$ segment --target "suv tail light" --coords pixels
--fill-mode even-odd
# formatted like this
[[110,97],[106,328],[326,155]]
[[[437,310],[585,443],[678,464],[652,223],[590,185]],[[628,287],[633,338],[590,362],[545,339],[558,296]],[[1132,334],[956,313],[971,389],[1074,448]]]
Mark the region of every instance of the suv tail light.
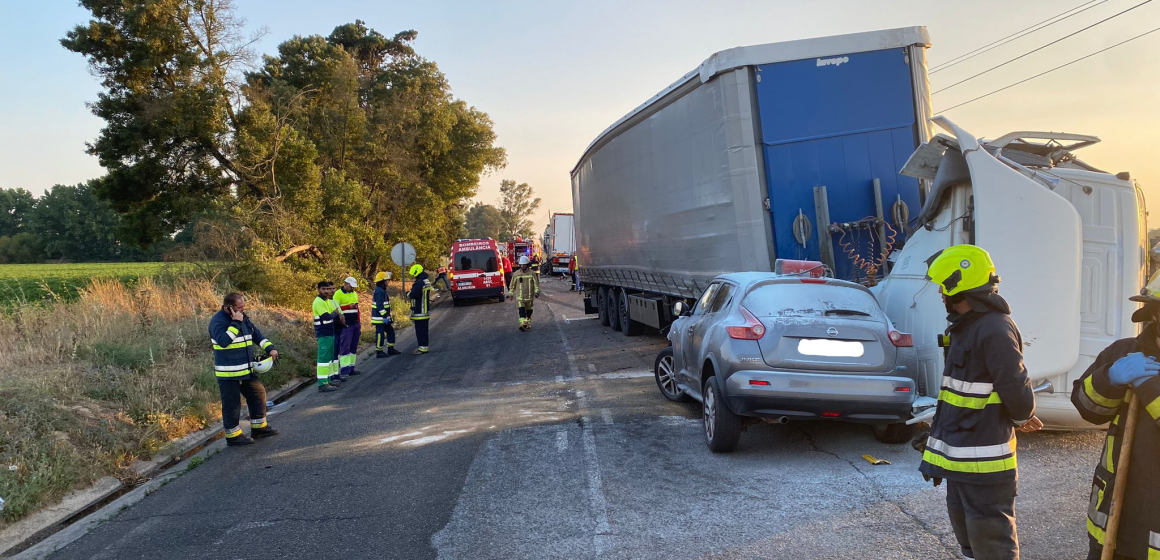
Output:
[[750,340],[758,340],[762,338],[766,330],[765,326],[743,306],[739,308],[746,321],[745,326],[731,326],[725,328],[732,339]]
[[894,346],[899,347],[913,347],[913,338],[911,334],[906,334],[892,329],[889,333],[890,339]]

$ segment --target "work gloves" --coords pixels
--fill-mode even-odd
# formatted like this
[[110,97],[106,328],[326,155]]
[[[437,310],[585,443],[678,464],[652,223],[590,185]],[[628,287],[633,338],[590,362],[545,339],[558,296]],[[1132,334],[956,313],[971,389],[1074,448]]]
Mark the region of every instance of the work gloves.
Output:
[[1160,373],[1160,362],[1139,352],[1135,352],[1121,358],[1112,365],[1108,372],[1109,379],[1112,384],[1118,386],[1124,386],[1131,385],[1135,387]]

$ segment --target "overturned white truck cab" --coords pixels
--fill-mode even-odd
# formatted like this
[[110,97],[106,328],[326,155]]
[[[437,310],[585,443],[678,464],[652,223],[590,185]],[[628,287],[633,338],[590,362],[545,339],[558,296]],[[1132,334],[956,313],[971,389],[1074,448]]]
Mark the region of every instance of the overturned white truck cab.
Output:
[[1062,133],[1016,132],[992,141],[980,140],[942,116],[933,121],[951,135],[939,134],[918,148],[901,172],[927,181],[930,186],[921,215],[911,225],[915,231],[901,250],[892,255],[893,269],[873,291],[898,330],[912,333],[919,357],[919,368],[936,398],[943,371],[943,353],[937,342],[947,325],[947,314],[936,287],[925,280],[926,260],[935,253],[954,244],[971,243],[990,251],[1001,279],[1000,293],[1009,301],[1023,337],[1025,362],[1034,384],[1050,381],[1056,392],[1038,395],[1038,416],[1052,429],[1088,428],[1069,401],[1072,384],[1110,342],[1139,332],[1130,315],[1140,306],[1127,298],[1138,293],[1147,273],[1147,230],[1144,198],[1138,184],[1125,173],[1108,174],[1076,158],[1073,151],[1100,141],[1096,137]]

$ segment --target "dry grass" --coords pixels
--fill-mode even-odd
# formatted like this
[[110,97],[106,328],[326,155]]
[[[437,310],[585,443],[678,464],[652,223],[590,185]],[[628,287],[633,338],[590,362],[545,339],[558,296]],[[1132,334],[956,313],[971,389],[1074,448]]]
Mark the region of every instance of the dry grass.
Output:
[[[62,497],[67,492],[109,474],[131,479],[128,467],[135,459],[148,458],[167,442],[198,430],[220,417],[220,405],[207,330],[208,319],[219,307],[222,294],[207,281],[191,280],[167,287],[145,278],[132,288],[115,281],[95,280],[74,303],[11,306],[0,318],[0,461],[0,496],[6,503],[0,518],[0,527]],[[280,365],[262,378],[269,389],[277,388],[294,376],[310,376],[314,346],[311,326],[306,314],[268,307],[251,298],[247,307],[253,320],[280,349]]]

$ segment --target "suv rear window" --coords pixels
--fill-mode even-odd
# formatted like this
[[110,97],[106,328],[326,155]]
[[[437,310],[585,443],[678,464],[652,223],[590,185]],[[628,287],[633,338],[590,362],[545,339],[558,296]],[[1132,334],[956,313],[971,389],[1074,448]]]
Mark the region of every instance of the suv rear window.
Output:
[[854,317],[861,316],[881,319],[884,315],[877,302],[871,294],[853,287],[792,282],[776,282],[759,286],[748,293],[743,304],[750,312],[759,317],[780,316],[839,316]]
[[498,272],[498,260],[495,251],[487,250],[477,250],[475,251],[467,251],[456,253],[454,259],[454,269],[458,271],[477,270],[481,270],[484,272]]

